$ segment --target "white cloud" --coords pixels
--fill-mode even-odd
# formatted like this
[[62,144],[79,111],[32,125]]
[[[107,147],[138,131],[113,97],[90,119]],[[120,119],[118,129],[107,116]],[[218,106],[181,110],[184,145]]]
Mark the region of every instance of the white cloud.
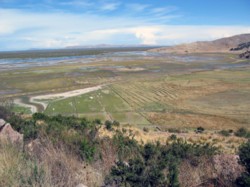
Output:
[[[82,45],[106,43],[115,44],[124,44],[129,41],[131,43],[167,45],[200,40],[210,40],[242,33],[250,33],[250,26],[223,26],[177,25],[171,25],[155,24],[154,21],[135,17],[124,17],[120,16],[114,17],[100,16],[102,15],[80,14],[57,12],[50,13],[26,12],[20,10],[8,9],[0,9],[0,50],[5,50],[35,48],[53,48],[70,46],[75,45]],[[172,19],[173,15],[169,15],[169,19]]]
[[132,10],[138,12],[145,10],[145,9],[150,7],[151,6],[147,4],[143,4],[134,3],[130,4],[127,4],[126,7],[131,11]]
[[101,5],[99,9],[101,10],[108,11],[112,11],[117,9],[120,5],[120,3],[105,3]]
[[158,36],[156,40],[158,44],[165,44],[163,43],[172,44],[186,43],[200,40],[198,41],[205,40],[212,40],[224,37],[227,37],[239,34],[246,33],[250,33],[250,26],[220,26],[206,25],[202,26],[198,25],[182,25],[168,26],[166,25],[161,27],[161,31],[159,32],[157,36]]
[[[79,7],[79,6],[82,7],[88,7],[94,5],[93,2],[91,2],[87,0],[71,0],[73,1],[59,2],[60,5],[72,6]],[[48,2],[51,4],[53,4],[53,2]]]
[[178,8],[174,6],[168,6],[166,7],[153,8],[151,11],[151,12],[158,15],[164,15],[177,10]]

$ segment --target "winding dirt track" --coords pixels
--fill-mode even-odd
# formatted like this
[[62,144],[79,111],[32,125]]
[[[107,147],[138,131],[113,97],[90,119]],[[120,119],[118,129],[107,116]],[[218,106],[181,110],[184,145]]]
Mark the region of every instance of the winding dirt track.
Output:
[[29,108],[32,113],[34,113],[38,111],[36,106],[29,104],[24,103],[21,99],[17,98],[19,99],[15,99],[14,102],[16,104],[23,107],[28,108]]
[[24,103],[21,99],[15,99],[14,102],[19,105],[21,106],[30,108],[32,113],[38,112],[38,110],[36,106],[34,106],[38,104],[42,106],[43,106],[44,111],[46,109],[48,104],[48,100],[60,100],[65,99],[71,97],[82,95],[87,93],[101,89],[101,88],[106,85],[100,85],[92,87],[76,90],[61,93],[42,95],[34,96],[30,97],[29,101],[31,104]]

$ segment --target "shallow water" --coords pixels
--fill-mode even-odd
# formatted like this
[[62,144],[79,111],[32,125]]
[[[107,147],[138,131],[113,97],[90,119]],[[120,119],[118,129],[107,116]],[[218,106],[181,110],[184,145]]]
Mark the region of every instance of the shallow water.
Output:
[[[171,62],[194,64],[198,64],[199,68],[208,70],[211,69],[229,69],[242,67],[246,67],[250,66],[250,63],[241,63],[235,64],[221,63],[224,57],[220,56],[216,56],[186,55],[178,55],[157,53],[145,51],[118,51],[112,52],[109,51],[98,54],[89,54],[78,56],[66,56],[52,57],[34,58],[34,54],[29,58],[1,58],[0,54],[0,71],[13,70],[20,69],[24,69],[32,67],[36,67],[49,66],[59,64],[85,63],[89,63],[107,61],[112,61],[114,62],[135,60],[152,59],[164,60],[168,59]],[[85,69],[87,70],[94,71],[94,69]],[[114,66],[114,68],[119,68],[117,67]]]

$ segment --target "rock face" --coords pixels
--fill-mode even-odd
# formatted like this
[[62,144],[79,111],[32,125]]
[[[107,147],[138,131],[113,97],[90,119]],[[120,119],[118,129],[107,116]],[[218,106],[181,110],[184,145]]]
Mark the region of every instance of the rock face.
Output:
[[186,187],[194,186],[199,187],[205,187],[209,186],[210,187],[221,186],[230,187],[234,187],[234,181],[240,176],[243,171],[244,173],[244,168],[240,165],[238,163],[238,156],[234,155],[217,155],[212,158],[213,159],[208,159],[200,160],[198,164],[196,165],[192,164],[192,162],[186,161],[182,163],[180,168],[179,175],[179,180],[181,184],[181,186]]
[[150,51],[164,53],[175,53],[179,54],[198,53],[240,53],[240,51],[234,51],[230,50],[238,46],[239,44],[249,42],[250,40],[250,34],[240,34],[242,35],[231,36],[233,37],[224,38],[212,41],[203,41],[185,44],[178,45],[174,46],[161,48],[155,49],[150,50]]
[[4,120],[0,119],[0,141],[9,141],[11,143],[19,144],[23,144],[23,135],[14,130],[13,129],[10,124],[6,123]]

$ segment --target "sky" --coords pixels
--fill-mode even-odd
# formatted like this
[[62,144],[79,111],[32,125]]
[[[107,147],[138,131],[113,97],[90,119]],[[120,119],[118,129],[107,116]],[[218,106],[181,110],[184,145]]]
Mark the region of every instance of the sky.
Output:
[[62,48],[72,46],[79,46],[105,44],[116,45],[172,45],[202,40],[211,40],[243,33],[250,33],[250,0],[0,0],[0,51],[23,50],[30,49],[53,48]]

